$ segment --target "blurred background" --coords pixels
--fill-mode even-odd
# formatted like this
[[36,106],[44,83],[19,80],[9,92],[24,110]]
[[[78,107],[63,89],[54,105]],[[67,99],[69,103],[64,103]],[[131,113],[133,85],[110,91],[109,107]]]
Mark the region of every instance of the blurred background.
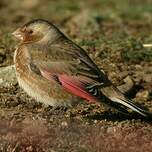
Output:
[[[149,50],[142,48],[142,43],[152,43],[151,28],[152,17],[152,13],[151,0],[123,0],[125,1],[117,0],[90,0],[86,1],[76,0],[78,1],[70,0],[43,0],[43,2],[39,0],[12,0],[14,1],[6,0],[1,0],[0,5],[0,41],[2,46],[6,46],[11,49],[14,45],[12,38],[10,33],[20,26],[33,19],[40,18],[46,19],[50,21],[56,25],[67,35],[72,38],[79,44],[84,47],[90,52],[92,56],[104,58],[106,57],[111,59],[111,55],[113,55],[117,58],[119,53],[123,61],[130,61],[136,63],[142,62],[143,61],[148,62],[152,62],[152,55],[151,50]],[[113,57],[114,62],[120,61],[114,58]],[[5,65],[8,63],[4,63],[1,65]],[[8,53],[12,53],[12,51]]]
[[[27,96],[18,86],[14,72],[10,67],[13,63],[13,54],[17,43],[11,34],[14,30],[31,20],[40,18],[48,20],[57,26],[71,39],[85,49],[93,60],[98,64],[99,68],[103,68],[109,77],[116,86],[126,86],[122,89],[127,89],[131,85],[133,89],[130,95],[134,101],[146,107],[152,112],[152,49],[143,47],[143,44],[152,43],[152,0],[75,0],[1,0],[0,3],[0,101],[0,151],[48,151],[52,148],[51,152],[62,151],[84,152],[121,151],[151,151],[152,145],[152,129],[151,124],[137,119],[129,119],[120,115],[115,111],[112,111],[101,106],[81,104],[75,108],[69,109],[64,113],[57,111],[53,111],[36,102]],[[4,76],[11,84],[7,85],[2,81]]]

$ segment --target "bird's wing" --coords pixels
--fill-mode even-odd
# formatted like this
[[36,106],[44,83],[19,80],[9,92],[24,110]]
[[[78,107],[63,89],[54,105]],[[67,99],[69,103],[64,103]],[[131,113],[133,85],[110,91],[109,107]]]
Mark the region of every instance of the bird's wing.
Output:
[[70,93],[74,95],[78,96],[85,99],[89,102],[96,102],[100,96],[100,92],[98,88],[96,87],[88,88],[92,85],[96,83],[95,82],[89,78],[81,76],[74,76],[63,74],[53,74],[49,72],[44,70],[45,69],[41,69],[41,72],[43,76],[47,79],[52,81],[53,80],[57,82],[62,87]]
[[[35,53],[31,54],[31,59],[32,57],[31,69],[36,73],[41,73],[42,76],[49,80],[56,78],[55,80],[60,84],[68,91],[72,93],[88,100],[89,101],[97,100],[98,97],[100,93],[99,88],[104,86],[108,86],[111,83],[104,72],[99,70],[99,69],[96,65],[89,57],[85,51],[78,46],[70,42],[65,42],[61,44],[59,43],[55,44],[48,48],[44,48],[44,49],[40,51],[39,49],[35,48],[29,48],[32,53],[31,49]],[[42,55],[38,53],[43,52]]]
[[63,53],[62,57],[63,56],[65,56],[65,59],[63,60],[72,60],[74,64],[73,65],[75,68],[77,72],[76,75],[85,76],[102,83],[105,85],[110,85],[108,84],[112,82],[110,82],[107,76],[103,70],[98,68],[96,64],[92,61],[85,51],[77,45],[70,41],[67,42],[67,44],[65,40],[64,44],[62,41],[62,44],[58,43],[58,44],[54,46],[58,49],[58,51]]
[[42,76],[48,80],[52,80],[53,79],[60,85],[69,92],[73,94],[86,99],[89,101],[93,101],[93,102],[102,100],[104,96],[107,101],[103,101],[107,104],[118,109],[125,109],[121,107],[121,106],[130,108],[135,111],[144,116],[147,116],[147,112],[139,107],[131,101],[125,98],[123,94],[117,89],[115,88],[109,80],[104,72],[99,70],[97,66],[95,64],[88,56],[84,50],[80,48],[76,45],[71,44],[70,46],[69,42],[67,45],[55,45],[50,49],[52,50],[47,50],[46,55],[47,53],[47,60],[44,58],[43,60],[41,59],[38,60],[33,57],[33,67],[37,67],[42,75]]
[[[145,117],[152,118],[152,115],[147,111],[141,108],[130,100],[129,100],[123,96],[120,91],[116,88],[112,86],[110,86],[105,89],[103,88],[105,87],[100,88],[99,84],[95,81],[89,78],[82,76],[74,76],[63,74],[53,74],[50,72],[46,71],[43,69],[41,69],[41,72],[43,76],[47,79],[52,81],[52,79],[55,81],[66,90],[70,93],[74,95],[78,96],[85,99],[89,102],[92,103],[97,102],[101,102],[111,107],[116,109],[121,112],[127,114],[129,113],[126,108],[126,107],[131,109],[136,112]],[[104,90],[108,89],[111,93],[112,94],[108,94],[110,93]]]
[[[85,76],[90,78],[94,80],[102,83],[105,85],[109,85],[110,81],[109,81],[107,76],[103,70],[98,68],[96,65],[90,58],[84,50],[72,42],[68,40],[66,41],[64,40],[63,42],[62,40],[58,42],[45,48],[40,48],[44,50],[39,51],[34,50],[33,53],[34,51],[32,58],[34,64],[42,67],[45,61],[45,65],[46,63],[48,67],[55,68],[51,65],[55,65],[57,69],[61,66],[61,67],[59,71],[66,70],[66,74],[68,72],[70,73],[72,70],[72,74],[75,75]],[[37,57],[35,57],[35,52],[37,52]],[[43,52],[41,55],[40,52]],[[64,63],[62,64],[59,63]],[[57,64],[58,62],[58,66]]]

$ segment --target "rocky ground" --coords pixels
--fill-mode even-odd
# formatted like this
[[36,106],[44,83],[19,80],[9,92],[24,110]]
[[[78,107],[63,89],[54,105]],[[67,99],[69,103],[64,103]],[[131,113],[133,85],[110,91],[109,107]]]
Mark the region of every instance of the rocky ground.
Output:
[[47,19],[57,25],[62,31],[86,50],[94,61],[99,65],[99,67],[104,69],[113,83],[122,89],[122,91],[129,90],[128,94],[134,101],[152,111],[152,48],[144,48],[142,43],[152,43],[152,1],[150,0],[98,0],[78,1],[70,0],[43,0],[43,2],[39,0],[12,0],[1,0],[0,3],[0,90],[0,151],[5,152],[123,152],[133,151],[136,152],[150,152],[152,148],[152,125],[150,121],[139,118],[137,115],[125,116],[113,110],[95,104],[89,105],[81,101],[76,107],[70,108],[65,110],[61,109],[53,109],[37,102],[30,98],[18,85],[15,75],[13,64],[13,55],[16,44],[10,33],[14,31],[19,26],[32,19],[39,18]]

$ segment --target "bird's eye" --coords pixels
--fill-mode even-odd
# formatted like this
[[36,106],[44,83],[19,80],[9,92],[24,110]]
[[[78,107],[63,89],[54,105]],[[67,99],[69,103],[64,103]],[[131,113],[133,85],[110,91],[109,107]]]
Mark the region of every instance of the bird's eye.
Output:
[[33,30],[29,30],[28,33],[31,34],[33,33]]

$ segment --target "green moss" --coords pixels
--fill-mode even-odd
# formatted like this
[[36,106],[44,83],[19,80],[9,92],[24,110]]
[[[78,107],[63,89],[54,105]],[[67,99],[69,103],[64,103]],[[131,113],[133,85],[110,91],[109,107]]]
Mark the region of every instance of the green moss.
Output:
[[79,9],[79,3],[75,2],[77,1],[71,0],[73,1],[68,2],[70,1],[61,1],[57,3],[56,1],[51,1],[48,5],[48,11],[54,13],[52,12],[60,13],[64,11],[75,11]]
[[122,58],[127,61],[136,62],[146,61],[147,62],[152,62],[152,50],[149,50],[143,47],[142,44],[134,39],[132,39],[126,43],[126,46],[122,52]]
[[90,46],[91,47],[96,45],[96,41],[94,40],[83,40],[79,42],[79,45],[84,46]]
[[144,49],[140,50],[128,50],[127,52],[127,50],[122,53],[122,55],[123,59],[128,61],[137,62],[143,61],[152,62],[152,51],[151,50],[147,50]]

